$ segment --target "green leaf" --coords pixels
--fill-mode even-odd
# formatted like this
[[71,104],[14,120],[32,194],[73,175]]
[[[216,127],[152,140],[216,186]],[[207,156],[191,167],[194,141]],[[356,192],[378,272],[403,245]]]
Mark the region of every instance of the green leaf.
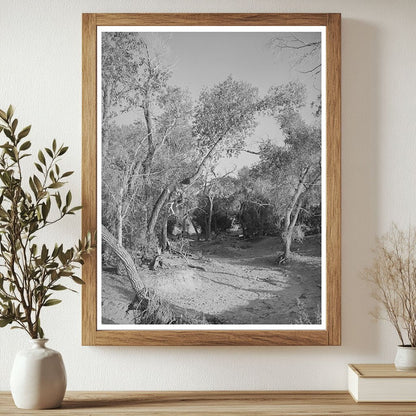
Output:
[[12,118],[14,113],[14,109],[12,105],[10,105],[7,111],[7,120],[10,121],[11,121],[11,117]]
[[46,166],[46,161],[43,153],[40,149],[38,153],[38,158],[41,163]]
[[71,209],[68,213],[74,213],[74,212],[82,209],[82,206],[76,206],[72,208]]
[[5,134],[7,138],[12,139],[12,134],[10,130],[6,128],[4,130],[4,134]]
[[47,306],[51,306],[56,305],[62,302],[62,300],[56,299],[49,299],[42,305],[46,307]]
[[37,251],[37,245],[35,244],[33,244],[30,249],[34,257],[35,255],[36,257]]
[[18,119],[16,119],[18,118],[14,119],[11,126],[12,130],[13,134],[14,133],[17,127],[18,123]]
[[60,177],[63,178],[67,177],[73,174],[75,172],[73,171],[67,171],[69,172],[66,172]]
[[38,326],[38,332],[39,338],[42,338],[40,339],[44,338],[44,332],[39,323]]
[[59,285],[55,285],[49,288],[52,290],[59,291],[65,290],[69,289],[65,286],[58,284]]
[[[20,151],[23,151],[29,149],[31,146],[31,142],[29,141],[27,141],[23,143],[20,147]],[[19,135],[20,137],[21,132]]]
[[[28,135],[31,129],[31,125],[28,126],[21,130],[22,131],[18,134],[18,138],[19,140],[22,139]],[[23,150],[25,150],[24,148]]]
[[59,193],[56,193],[55,196],[56,201],[58,208],[60,208],[62,204],[62,202],[61,197]]
[[42,216],[43,220],[47,221],[46,220],[50,210],[50,205],[46,204],[44,204],[46,203],[42,204],[42,209],[41,207],[42,212]]
[[53,152],[56,152],[57,142],[56,144],[56,139],[54,139],[52,145]]
[[48,186],[48,188],[54,189],[59,188],[65,185],[64,184],[63,182],[55,182]]
[[35,162],[36,163],[34,163],[38,171],[41,171],[39,172],[43,173],[43,169],[41,165],[40,164]]
[[42,262],[45,262],[48,255],[48,251],[46,246],[44,243],[42,246],[41,254],[41,258]]
[[35,196],[36,198],[38,192],[33,180],[31,176],[29,179],[29,184],[31,189]]
[[70,192],[69,190],[66,196],[66,205],[67,207],[71,204],[72,198],[71,190]]
[[4,327],[11,323],[13,320],[13,318],[12,317],[9,317],[5,318],[0,318],[0,327]]
[[62,147],[60,151],[59,152],[58,156],[61,156],[67,152],[68,148],[69,147]]
[[42,184],[38,177],[35,174],[33,177],[34,184],[35,184],[38,191],[41,191],[43,187],[42,188]]
[[45,148],[46,153],[52,158],[53,156],[53,151],[52,153],[51,149],[47,148]]
[[85,283],[83,280],[76,276],[72,276],[72,280],[76,283],[82,285],[86,284]]
[[6,123],[7,121],[7,114],[2,110],[0,110],[0,118],[4,120]]

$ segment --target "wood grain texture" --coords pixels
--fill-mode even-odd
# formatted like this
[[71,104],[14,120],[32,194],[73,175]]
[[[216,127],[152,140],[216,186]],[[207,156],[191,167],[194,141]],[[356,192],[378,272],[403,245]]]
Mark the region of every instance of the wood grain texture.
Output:
[[396,370],[394,364],[349,364],[349,366],[359,377],[366,378],[416,378],[416,371],[400,371]]
[[[97,222],[97,163],[96,142],[97,138],[96,123],[96,22],[94,14],[84,14],[82,18],[83,29],[82,40],[82,124],[82,204],[82,234],[86,235],[87,231],[95,231]],[[95,340],[97,313],[96,281],[97,261],[95,252],[86,259],[82,269],[82,274],[86,283],[82,290],[82,345],[95,345]]]
[[324,26],[327,24],[328,14],[270,14],[260,13],[256,14],[250,13],[218,13],[206,14],[202,13],[166,14],[159,13],[139,14],[115,14],[109,13],[107,14],[95,14],[97,25],[102,26],[172,26],[240,26],[272,26],[276,25],[285,26],[289,25],[312,26]]
[[183,25],[218,26],[237,25],[246,26],[261,25],[326,26],[327,34],[327,225],[327,329],[318,331],[293,330],[287,331],[224,331],[219,330],[183,331],[97,331],[97,265],[95,256],[91,256],[86,262],[83,268],[83,277],[87,284],[83,287],[82,306],[82,345],[187,345],[191,346],[210,345],[340,345],[341,341],[340,271],[341,265],[340,227],[341,223],[340,154],[340,120],[341,112],[340,89],[340,22],[341,18],[339,14],[228,14],[83,14],[83,185],[82,189],[83,217],[82,223],[83,233],[96,229],[97,220],[96,167],[96,142],[97,138],[96,123],[96,26],[130,25],[134,26]]
[[355,403],[348,393],[335,391],[325,392],[302,391],[290,392],[275,392],[271,391],[261,392],[223,392],[68,392],[65,397],[62,408],[42,411],[15,409],[10,393],[0,392],[0,415],[34,415],[45,414],[49,416],[70,415],[78,416],[85,415],[115,415],[119,416],[140,415],[168,415],[172,416],[195,415],[251,415],[269,416],[288,415],[312,415],[316,416],[335,415],[388,416],[415,415],[415,403]]
[[341,345],[341,216],[341,14],[328,14],[328,20],[326,41],[327,39],[327,234],[327,248],[326,252],[327,272],[327,313],[328,345]]

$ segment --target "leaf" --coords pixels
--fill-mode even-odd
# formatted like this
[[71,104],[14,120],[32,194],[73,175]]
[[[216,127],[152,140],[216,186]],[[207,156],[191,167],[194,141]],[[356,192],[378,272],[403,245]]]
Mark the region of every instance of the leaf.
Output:
[[42,212],[42,216],[43,220],[47,221],[46,220],[50,210],[50,205],[46,204],[44,204],[46,203],[42,204],[41,208]]
[[66,290],[69,289],[65,286],[59,284],[51,287],[49,288],[52,290],[60,291],[64,290]]
[[[23,151],[29,149],[31,146],[31,142],[29,141],[27,141],[23,143],[20,147],[20,151]],[[21,133],[20,133],[18,137],[19,137]]]
[[69,190],[66,196],[66,205],[67,207],[71,204],[72,198],[71,190],[70,192]]
[[[28,126],[21,130],[22,131],[18,134],[18,138],[19,140],[22,139],[28,135],[31,129],[31,125]],[[23,150],[25,150],[24,148]]]
[[12,317],[9,317],[5,318],[0,318],[0,327],[4,327],[11,323],[13,320],[13,318]]
[[48,188],[54,189],[59,188],[65,185],[64,184],[63,182],[55,182],[48,186]]
[[76,283],[82,285],[86,284],[85,283],[83,280],[76,276],[72,276],[72,280]]
[[82,206],[76,206],[72,208],[71,209],[68,213],[73,213],[71,214],[76,213],[74,212],[82,209]]
[[12,132],[14,133],[17,127],[18,123],[18,119],[16,118],[17,119],[13,120],[11,127],[12,128]]
[[6,128],[4,128],[4,134],[5,134],[7,138],[12,139],[12,134],[10,130]]
[[38,192],[33,180],[31,176],[29,179],[29,184],[31,189],[35,196],[36,198]]
[[52,158],[53,158],[53,151],[52,153],[51,149],[47,148],[45,148],[46,153]]
[[12,105],[10,105],[7,111],[7,120],[10,121],[11,121],[11,117],[12,118],[14,113],[14,109]]
[[41,163],[46,166],[46,161],[43,153],[40,149],[38,153],[38,158]]
[[35,162],[34,165],[36,166],[37,170],[41,172],[42,173],[43,173],[43,169],[41,165],[40,164]]
[[56,299],[49,299],[42,305],[46,307],[47,306],[51,306],[56,305],[62,302],[62,300]]
[[58,156],[60,156],[66,153],[68,149],[67,145],[66,147],[62,147],[60,151],[59,152]]
[[66,172],[60,177],[63,178],[67,177],[73,174],[75,172],[73,171],[67,171],[69,172]]
[[37,176],[35,174],[33,177],[34,184],[35,184],[38,191],[41,191],[43,187],[42,186],[41,182]]
[[57,147],[56,139],[53,139],[52,148],[54,153],[55,151],[56,153],[56,145]]
[[41,255],[41,259],[43,263],[45,262],[48,255],[48,251],[46,246],[44,243],[42,246]]
[[62,204],[62,202],[61,197],[59,193],[56,193],[55,196],[56,201],[58,208],[60,208]]
[[42,338],[40,339],[44,338],[44,332],[40,325],[40,323],[38,323],[38,332],[39,338]]
[[0,118],[4,120],[6,123],[7,121],[7,114],[2,110],[0,110]]

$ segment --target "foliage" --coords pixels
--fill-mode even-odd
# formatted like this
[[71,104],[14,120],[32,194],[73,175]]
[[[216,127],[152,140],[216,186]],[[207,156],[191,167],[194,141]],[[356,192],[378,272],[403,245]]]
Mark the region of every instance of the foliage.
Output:
[[230,75],[226,80],[209,89],[205,89],[200,93],[199,101],[196,106],[194,117],[194,134],[197,138],[199,147],[203,149],[211,149],[215,146],[215,150],[225,152],[227,156],[237,154],[243,147],[245,138],[253,132],[256,125],[256,120],[255,115],[257,110],[258,100],[258,93],[257,89],[245,82],[233,80]]
[[39,151],[34,165],[38,173],[29,176],[27,187],[22,171],[21,161],[31,155],[27,152],[32,142],[23,139],[30,133],[30,125],[17,132],[18,119],[13,117],[14,109],[10,106],[6,112],[0,110],[0,132],[3,132],[7,140],[1,145],[0,166],[0,265],[4,271],[0,273],[0,327],[15,324],[12,328],[22,328],[33,338],[43,338],[44,334],[40,321],[42,308],[58,304],[62,301],[51,296],[57,292],[69,289],[60,282],[64,278],[69,278],[80,285],[84,282],[76,275],[76,264],[83,264],[82,257],[93,249],[90,233],[75,246],[65,250],[62,244],[56,244],[52,250],[44,244],[37,246],[37,236],[40,231],[63,219],[66,215],[74,215],[81,206],[71,206],[72,196],[70,190],[64,195],[59,189],[65,185],[65,181],[73,172],[61,172],[58,163],[68,148],[53,141],[51,147]]
[[373,296],[382,306],[386,314],[375,314],[380,319],[385,317],[394,327],[403,346],[408,341],[412,347],[416,347],[416,227],[409,227],[408,231],[403,231],[393,224],[388,232],[378,239],[374,252],[375,256],[372,266],[366,269],[362,275],[372,284],[374,291]]
[[[304,225],[320,203],[320,133],[319,123],[306,124],[300,113],[305,110],[307,93],[305,86],[297,81],[283,85],[271,85],[267,94],[260,98],[257,88],[244,81],[234,79],[231,75],[213,85],[205,86],[194,103],[189,92],[172,84],[172,72],[175,66],[170,63],[169,40],[163,43],[156,33],[103,33],[103,87],[103,223],[115,237],[118,244],[124,247],[136,263],[146,263],[168,247],[167,237],[176,229],[185,232],[191,222],[199,238],[202,233],[210,240],[213,230],[217,234],[237,225],[242,228],[245,237],[281,234],[289,251],[292,239],[306,231]],[[277,131],[284,136],[284,144],[263,138],[258,154],[260,160],[256,165],[237,173],[231,172],[220,178],[217,167],[221,159],[239,155],[245,148],[247,140],[255,134],[260,115],[274,117]]]

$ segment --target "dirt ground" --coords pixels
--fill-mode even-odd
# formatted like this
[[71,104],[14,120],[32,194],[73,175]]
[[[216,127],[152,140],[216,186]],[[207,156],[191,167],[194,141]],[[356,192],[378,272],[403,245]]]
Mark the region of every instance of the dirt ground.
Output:
[[[293,249],[295,256],[293,261],[286,265],[276,265],[277,251],[281,248],[278,237],[266,237],[255,240],[239,240],[237,236],[229,236],[206,242],[189,241],[188,256],[184,257],[171,254],[163,256],[163,266],[155,271],[144,268],[139,269],[145,285],[150,287],[177,311],[185,310],[205,316],[209,323],[230,324],[280,324],[319,323],[321,295],[321,267],[320,236],[305,237],[303,244],[294,244]],[[127,277],[104,271],[102,285],[102,301],[103,323],[134,324],[133,312],[127,310],[134,297],[133,291],[130,287]]]

